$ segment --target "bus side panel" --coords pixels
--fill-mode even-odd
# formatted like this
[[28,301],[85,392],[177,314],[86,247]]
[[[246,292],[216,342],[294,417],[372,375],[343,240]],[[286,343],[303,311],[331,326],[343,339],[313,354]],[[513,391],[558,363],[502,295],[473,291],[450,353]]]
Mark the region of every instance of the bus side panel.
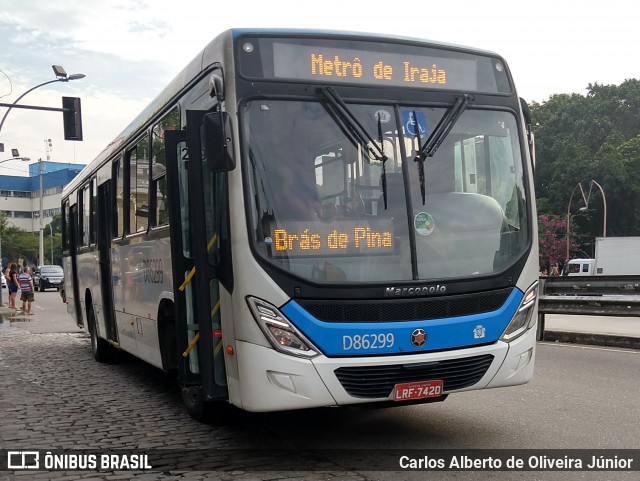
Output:
[[113,293],[118,336],[121,348],[131,353],[155,366],[162,368],[157,318],[159,303],[172,290],[171,257],[169,237],[161,237],[145,240],[142,236],[130,238],[130,244],[114,245],[111,258],[114,287]]
[[69,255],[62,258],[63,269],[65,273],[64,284],[64,295],[63,302],[66,302],[67,313],[72,317],[79,327],[83,327],[82,324],[78,323],[78,314],[76,311],[76,298],[74,294],[74,289],[73,270],[72,266],[73,262],[73,257]]
[[78,234],[78,208],[77,204],[70,205],[69,216],[69,232],[70,236],[69,243],[70,247],[69,268],[68,273],[71,275],[69,280],[70,284],[68,289],[65,288],[68,305],[68,310],[74,318],[78,326],[86,328],[86,322],[84,324],[81,306],[80,293],[78,285],[78,269],[77,256]]
[[114,313],[116,324],[116,329],[120,348],[132,354],[138,356],[137,351],[134,333],[134,318],[130,314],[126,312],[124,301],[126,288],[130,286],[130,282],[126,278],[126,270],[124,267],[127,263],[127,254],[130,246],[122,245],[118,242],[114,242],[111,254],[111,269],[113,281],[113,291]]
[[[77,280],[80,310],[78,318],[82,319],[82,324],[87,325],[87,310],[89,306],[87,302],[93,304],[94,300],[93,292],[99,290],[99,280],[96,267],[98,264],[97,255],[97,251],[91,250],[86,250],[77,254],[76,258],[77,266]],[[98,330],[100,337],[104,337],[104,327],[98,320]]]

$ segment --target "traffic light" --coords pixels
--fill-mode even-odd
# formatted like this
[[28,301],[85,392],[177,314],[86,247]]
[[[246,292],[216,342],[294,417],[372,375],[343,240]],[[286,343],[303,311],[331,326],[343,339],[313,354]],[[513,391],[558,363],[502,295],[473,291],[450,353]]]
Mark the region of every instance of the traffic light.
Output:
[[69,140],[82,141],[83,139],[82,131],[81,108],[81,103],[80,98],[74,97],[62,97],[63,116],[64,134],[65,140]]

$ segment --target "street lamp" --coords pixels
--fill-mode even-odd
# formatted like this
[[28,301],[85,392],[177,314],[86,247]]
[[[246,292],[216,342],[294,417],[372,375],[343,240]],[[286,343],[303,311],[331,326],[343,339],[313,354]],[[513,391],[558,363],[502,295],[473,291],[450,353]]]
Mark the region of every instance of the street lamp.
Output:
[[0,161],[0,163],[6,162],[12,160],[30,161],[30,157],[20,157],[18,149],[11,149],[12,151],[12,157]]
[[569,201],[568,205],[566,223],[566,261],[568,261],[570,257],[570,211],[572,199],[575,192],[579,186],[585,204],[588,203],[581,183],[579,181],[572,191]]
[[606,229],[607,211],[606,198],[603,189],[600,184],[594,180],[590,180],[590,186],[586,201],[586,208],[588,208],[588,201],[589,201],[593,185],[596,185],[599,189],[601,193],[603,201],[603,232],[602,237],[606,237]]
[[[1,160],[0,163],[6,162],[12,160],[21,160],[26,161],[31,159],[24,157],[20,157],[18,149],[11,149],[12,153],[12,157],[7,159]],[[2,266],[2,239],[1,224],[0,227],[0,271]],[[2,295],[2,290],[0,286],[0,308],[3,304]],[[0,275],[4,275],[4,272],[0,272]]]
[[581,182],[577,183],[572,192],[569,201],[567,213],[566,228],[566,259],[569,260],[570,230],[570,211],[572,198],[577,188],[581,188],[580,189],[585,206],[580,208],[580,210],[587,210],[593,186],[596,185],[600,190],[603,200],[603,233],[602,237],[606,237],[606,214],[607,216],[606,198],[601,185],[594,180],[590,180],[588,195],[585,195]]
[[25,92],[16,99],[7,109],[5,113],[0,122],[0,132],[2,129],[2,127],[9,113],[12,109],[21,99],[34,90],[38,88],[52,83],[59,82],[67,82],[71,80],[81,79],[85,77],[85,74],[75,74],[67,75],[66,71],[61,66],[53,65],[52,68],[56,77],[56,79],[41,83],[33,87]]
[[[54,64],[52,67],[56,79],[41,83],[31,88],[18,97],[13,103],[9,105],[0,122],[0,132],[8,115],[8,114],[17,103],[29,93],[38,88],[56,82],[67,82],[71,80],[81,79],[85,77],[85,74],[74,74],[68,75],[63,67]],[[42,169],[41,158],[40,161],[40,225],[39,248],[40,262],[42,262],[43,256],[43,245],[42,214]],[[26,158],[22,158],[22,160],[26,160]]]

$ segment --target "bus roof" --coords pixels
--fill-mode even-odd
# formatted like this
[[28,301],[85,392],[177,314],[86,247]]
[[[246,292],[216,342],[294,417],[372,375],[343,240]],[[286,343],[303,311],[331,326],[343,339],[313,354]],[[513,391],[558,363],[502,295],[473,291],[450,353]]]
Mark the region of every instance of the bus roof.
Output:
[[464,51],[481,55],[486,55],[496,57],[501,57],[497,53],[468,46],[409,36],[402,36],[394,34],[334,30],[324,29],[279,29],[275,28],[271,29],[261,28],[235,28],[227,30],[233,38],[248,34],[255,35],[279,35],[297,37],[328,37],[377,41],[388,41],[451,49]]

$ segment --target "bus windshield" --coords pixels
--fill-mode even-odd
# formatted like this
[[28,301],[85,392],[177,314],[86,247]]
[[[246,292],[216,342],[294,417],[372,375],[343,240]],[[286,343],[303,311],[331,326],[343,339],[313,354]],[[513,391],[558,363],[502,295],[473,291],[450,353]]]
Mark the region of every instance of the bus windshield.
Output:
[[[343,283],[437,279],[493,274],[510,265],[525,252],[529,239],[521,150],[515,116],[511,112],[468,108],[463,111],[432,157],[420,156],[421,148],[448,108],[405,105],[345,104],[353,121],[323,101],[261,100],[247,101],[243,107],[246,161],[248,165],[253,239],[256,250],[261,257],[301,278],[316,282]],[[357,135],[355,126],[365,130],[366,135]]]

